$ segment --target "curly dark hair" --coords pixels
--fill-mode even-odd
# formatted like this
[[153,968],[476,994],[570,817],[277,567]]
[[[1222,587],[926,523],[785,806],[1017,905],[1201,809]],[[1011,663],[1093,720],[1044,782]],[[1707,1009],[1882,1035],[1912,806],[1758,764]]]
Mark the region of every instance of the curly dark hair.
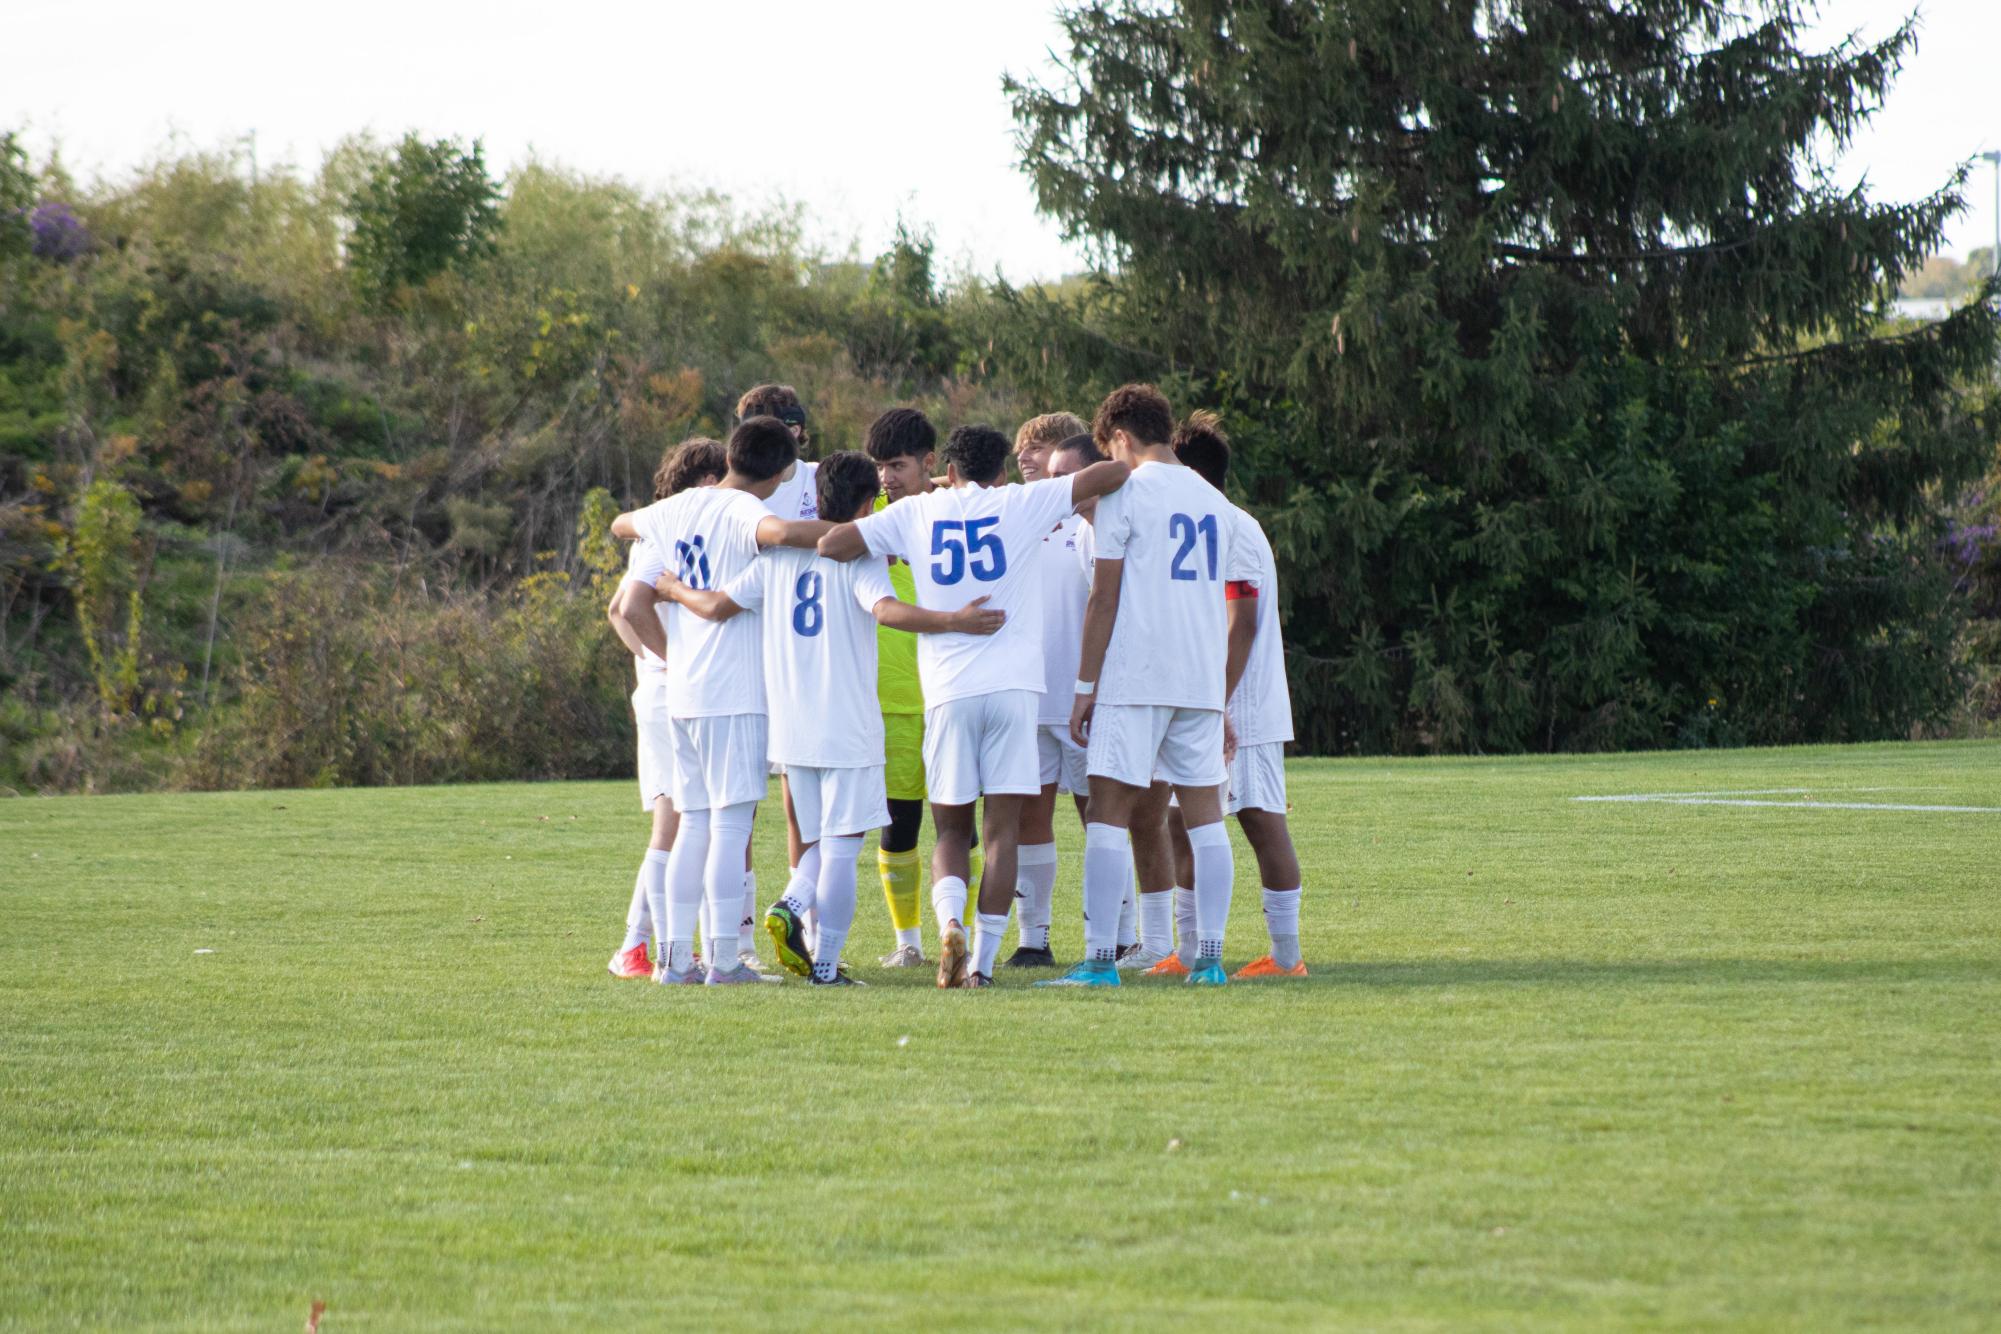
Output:
[[1101,449],[1107,447],[1115,431],[1122,430],[1142,445],[1163,446],[1169,444],[1175,428],[1173,412],[1167,398],[1155,387],[1148,384],[1128,384],[1112,391],[1098,407],[1091,428],[1093,438]]
[[1009,439],[993,427],[984,425],[965,425],[952,429],[942,454],[947,465],[955,465],[960,477],[977,484],[990,483],[1003,474],[1010,447]]

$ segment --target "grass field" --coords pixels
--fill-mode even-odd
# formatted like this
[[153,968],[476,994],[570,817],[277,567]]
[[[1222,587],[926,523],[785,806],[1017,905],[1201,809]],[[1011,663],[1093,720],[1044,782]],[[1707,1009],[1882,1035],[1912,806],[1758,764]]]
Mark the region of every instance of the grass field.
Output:
[[[323,1330],[627,1326],[1152,1327],[1185,1315],[1217,1328],[1988,1327],[2001,1324],[2001,813],[1575,802],[1573,796],[1806,788],[1741,799],[2001,807],[2001,744],[1966,744],[1538,760],[1295,763],[1292,778],[1312,979],[1202,993],[1167,983],[1103,992],[950,992],[872,967],[889,934],[870,876],[850,953],[870,989],[664,989],[605,976],[644,832],[629,784],[0,801],[0,1325],[299,1329],[314,1298],[328,1302]],[[1253,865],[1241,848],[1231,962],[1263,950]],[[1058,890],[1058,954],[1077,955],[1077,833],[1069,829]],[[779,884],[783,845],[767,820],[757,839],[763,884]]]

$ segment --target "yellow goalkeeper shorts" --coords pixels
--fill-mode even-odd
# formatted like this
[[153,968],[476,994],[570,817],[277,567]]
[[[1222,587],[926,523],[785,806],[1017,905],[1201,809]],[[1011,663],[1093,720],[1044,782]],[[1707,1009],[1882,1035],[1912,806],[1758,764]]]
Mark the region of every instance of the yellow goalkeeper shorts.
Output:
[[886,761],[885,785],[887,798],[894,800],[923,800],[927,798],[926,777],[922,753],[925,720],[921,713],[900,714],[884,714]]

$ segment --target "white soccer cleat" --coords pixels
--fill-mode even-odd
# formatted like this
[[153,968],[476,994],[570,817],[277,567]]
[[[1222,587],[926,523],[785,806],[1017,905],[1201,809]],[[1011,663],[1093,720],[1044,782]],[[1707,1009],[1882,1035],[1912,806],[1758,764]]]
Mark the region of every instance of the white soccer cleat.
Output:
[[1116,968],[1122,972],[1144,972],[1152,968],[1170,956],[1141,946],[1123,954],[1116,961]]
[[919,946],[901,945],[879,959],[880,966],[886,969],[924,967],[928,963]]

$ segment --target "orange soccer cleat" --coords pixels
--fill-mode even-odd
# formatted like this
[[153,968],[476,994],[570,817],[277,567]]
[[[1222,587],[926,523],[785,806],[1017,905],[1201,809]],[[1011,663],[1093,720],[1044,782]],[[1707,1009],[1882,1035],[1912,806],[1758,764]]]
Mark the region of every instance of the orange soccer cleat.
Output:
[[1287,977],[1302,978],[1308,976],[1307,964],[1302,960],[1289,969],[1279,967],[1271,955],[1267,954],[1254,960],[1233,974],[1233,980],[1245,980]]
[[640,943],[613,956],[607,966],[612,977],[621,979],[648,978],[652,975],[652,965],[649,960],[646,944]]
[[1185,978],[1190,970],[1175,953],[1169,953],[1165,958],[1149,967],[1143,975],[1147,977],[1162,977]]

